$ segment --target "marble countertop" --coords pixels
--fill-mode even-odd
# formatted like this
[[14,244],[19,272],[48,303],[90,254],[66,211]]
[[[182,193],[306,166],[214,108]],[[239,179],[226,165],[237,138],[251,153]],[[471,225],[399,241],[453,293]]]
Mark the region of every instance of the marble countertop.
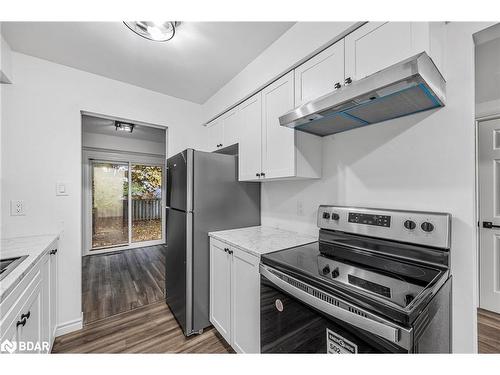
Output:
[[213,232],[209,232],[209,236],[235,246],[243,250],[258,256],[268,253],[310,243],[317,241],[317,237],[308,235],[300,234],[296,232],[264,226],[255,226],[244,228]]
[[27,258],[24,260],[0,281],[0,302],[7,296],[20,281],[32,268],[42,256],[52,249],[52,244],[59,239],[59,234],[42,235],[21,237],[3,239],[0,242],[0,258],[5,259],[27,255]]

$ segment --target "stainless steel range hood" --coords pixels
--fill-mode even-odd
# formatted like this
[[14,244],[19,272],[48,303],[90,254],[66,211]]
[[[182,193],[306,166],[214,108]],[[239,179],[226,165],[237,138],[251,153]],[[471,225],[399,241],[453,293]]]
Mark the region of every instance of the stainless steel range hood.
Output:
[[440,107],[445,106],[445,81],[440,72],[426,53],[422,53],[339,89],[303,105],[291,111],[280,117],[280,125],[321,136],[329,135],[407,115]]

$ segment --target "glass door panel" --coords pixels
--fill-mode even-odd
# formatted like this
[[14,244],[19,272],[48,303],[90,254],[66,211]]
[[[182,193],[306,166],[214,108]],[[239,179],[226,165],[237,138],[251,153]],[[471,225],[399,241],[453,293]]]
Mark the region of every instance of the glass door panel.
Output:
[[102,248],[121,245],[129,244],[128,188],[129,182],[129,168],[128,163],[107,162],[93,161],[92,164],[92,249]]
[[163,170],[162,166],[147,165],[141,164],[134,164],[131,168],[131,198],[132,236],[132,242],[140,242],[156,240],[161,240],[163,228],[162,223],[162,192]]

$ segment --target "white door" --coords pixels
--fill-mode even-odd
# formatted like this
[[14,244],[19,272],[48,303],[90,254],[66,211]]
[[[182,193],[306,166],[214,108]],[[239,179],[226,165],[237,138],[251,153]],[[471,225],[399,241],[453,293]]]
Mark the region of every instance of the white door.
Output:
[[223,138],[222,147],[226,147],[235,144],[239,142],[240,134],[240,123],[239,108],[237,107],[225,115],[222,120],[223,124]]
[[262,110],[261,93],[258,93],[240,105],[238,118],[241,120],[241,127],[240,129],[241,135],[239,143],[239,181],[246,181],[259,180],[262,169]]
[[[479,265],[480,263],[480,307],[489,310],[500,313],[500,119],[479,122],[478,129],[479,179],[479,204],[480,238]],[[489,223],[491,223],[492,228],[485,228]]]
[[263,168],[264,178],[274,178],[291,177],[295,176],[295,137],[294,130],[280,125],[278,118],[294,108],[294,73],[291,71],[267,87],[262,92],[262,103],[263,143]]
[[230,318],[231,309],[230,304],[231,300],[230,296],[231,290],[231,256],[225,245],[219,241],[211,240],[210,245],[210,321],[227,342],[231,342],[230,331],[230,327],[231,323]]
[[260,353],[260,287],[259,258],[244,252],[237,249],[231,248],[233,252],[232,277],[232,304],[233,308],[232,319],[232,332],[233,340],[232,345],[235,350],[240,353]]
[[223,141],[223,123],[220,118],[213,121],[207,125],[207,144],[206,149],[210,152],[214,151],[222,147]]
[[369,22],[345,37],[345,76],[355,80],[365,77],[401,61],[417,53],[416,49],[418,48],[414,28],[417,26],[410,22]]
[[295,106],[301,105],[321,96],[333,91],[344,83],[344,38],[296,68],[294,72],[295,80]]

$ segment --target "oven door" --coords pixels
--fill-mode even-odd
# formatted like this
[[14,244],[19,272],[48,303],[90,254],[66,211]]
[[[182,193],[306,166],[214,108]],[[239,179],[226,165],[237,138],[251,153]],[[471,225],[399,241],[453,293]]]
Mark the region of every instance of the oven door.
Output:
[[315,288],[268,266],[261,265],[261,353],[329,353],[336,354],[375,353],[404,353],[411,350],[412,332],[338,299]]

